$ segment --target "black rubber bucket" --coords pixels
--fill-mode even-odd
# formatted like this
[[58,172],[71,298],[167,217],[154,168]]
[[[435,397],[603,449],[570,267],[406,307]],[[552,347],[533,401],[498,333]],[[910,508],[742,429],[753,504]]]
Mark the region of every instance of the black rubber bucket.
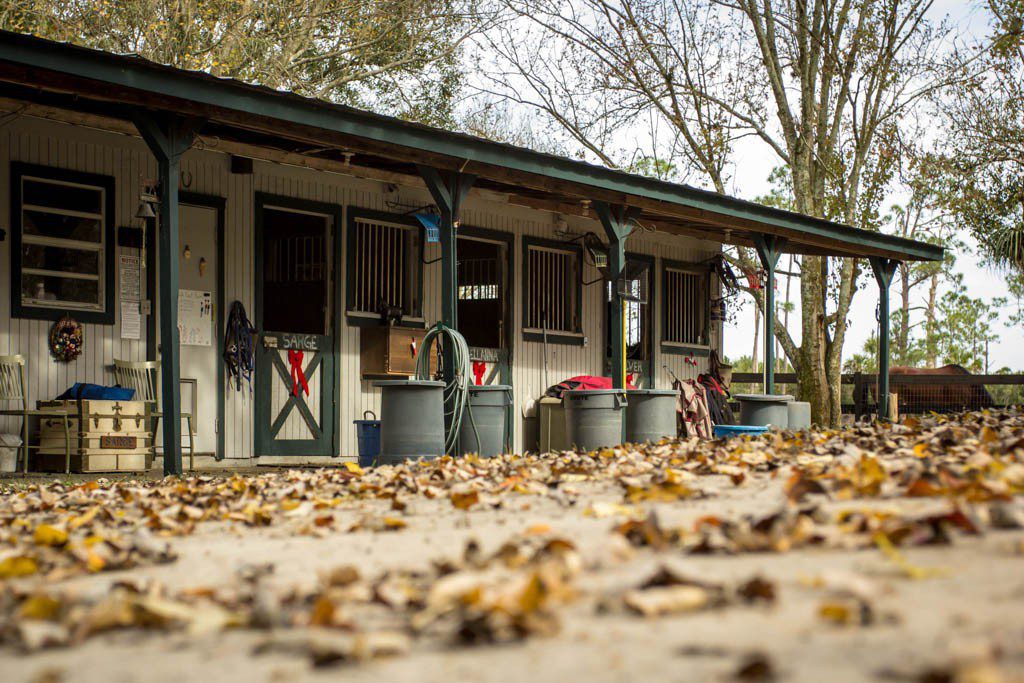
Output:
[[582,450],[589,451],[620,445],[622,441],[623,415],[627,403],[625,390],[591,390],[589,391],[566,391],[563,396],[565,408],[566,434],[568,443]]
[[648,442],[656,442],[662,439],[675,437],[677,433],[676,407],[678,392],[673,390],[640,389],[627,392],[628,404],[626,411],[626,425],[625,438],[626,442],[640,444]]
[[470,386],[467,406],[460,425],[459,442],[462,453],[475,453],[483,457],[493,457],[506,452],[508,442],[507,423],[507,412],[512,403],[512,387],[507,385]]
[[374,386],[381,388],[380,453],[378,465],[399,464],[408,460],[439,457],[445,452],[445,440],[443,395],[444,383],[440,381],[412,380],[385,380],[375,382]]

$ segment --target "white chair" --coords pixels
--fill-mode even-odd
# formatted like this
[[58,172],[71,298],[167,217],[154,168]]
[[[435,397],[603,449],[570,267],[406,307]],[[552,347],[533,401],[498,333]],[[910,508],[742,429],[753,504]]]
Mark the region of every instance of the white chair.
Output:
[[65,438],[65,474],[70,472],[71,443],[69,418],[72,416],[69,412],[55,409],[46,411],[29,408],[26,374],[26,358],[21,355],[0,355],[0,403],[16,402],[20,407],[12,409],[0,409],[0,415],[9,416],[20,416],[22,420],[22,444],[20,449],[22,453],[23,472],[28,472],[29,456],[29,448],[38,449],[42,446],[29,446],[28,424],[30,416],[37,416],[62,419]]
[[[125,361],[114,359],[114,372],[116,381],[119,386],[136,390],[134,400],[146,402],[147,417],[151,418],[152,430],[152,449],[155,456],[156,450],[156,433],[159,420],[163,417],[163,413],[157,409],[159,401],[159,379],[160,363],[156,361]],[[194,469],[194,440],[193,417],[191,413],[182,412],[181,416],[185,418],[188,432],[189,448],[189,469]]]

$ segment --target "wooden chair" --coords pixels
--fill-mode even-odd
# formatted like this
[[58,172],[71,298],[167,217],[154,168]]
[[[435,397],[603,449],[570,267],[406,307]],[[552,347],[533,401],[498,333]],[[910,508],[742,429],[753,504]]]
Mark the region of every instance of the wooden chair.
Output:
[[22,444],[20,449],[22,453],[23,472],[28,473],[29,448],[40,450],[41,446],[30,447],[29,442],[28,425],[30,416],[37,416],[62,419],[65,437],[65,474],[70,472],[71,439],[69,418],[73,416],[68,411],[30,409],[26,376],[26,358],[21,355],[0,355],[0,404],[14,402],[21,407],[9,409],[0,409],[0,415],[9,416],[20,416],[22,420]]
[[[114,359],[114,372],[116,381],[119,386],[136,390],[134,400],[142,401],[147,404],[147,416],[152,419],[152,448],[155,456],[156,450],[156,433],[159,420],[163,417],[163,413],[157,409],[159,402],[159,381],[160,361],[125,361]],[[191,412],[180,413],[186,420],[189,443],[189,469],[194,469],[194,440],[193,417]]]

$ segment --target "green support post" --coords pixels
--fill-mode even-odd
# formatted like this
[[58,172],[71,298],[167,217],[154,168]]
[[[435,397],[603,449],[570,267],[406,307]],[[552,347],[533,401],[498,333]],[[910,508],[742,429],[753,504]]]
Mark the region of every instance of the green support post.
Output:
[[869,257],[869,261],[879,289],[879,323],[878,380],[877,384],[878,396],[878,416],[881,421],[889,418],[890,360],[890,313],[889,290],[898,262],[893,259],[878,257]]
[[626,389],[626,366],[624,334],[625,318],[623,310],[623,301],[615,284],[626,266],[625,247],[626,239],[631,229],[629,225],[638,212],[635,208],[619,205],[613,205],[600,201],[593,201],[593,206],[608,239],[608,274],[613,284],[609,323],[611,330],[611,360],[613,389]]
[[764,356],[765,370],[764,393],[773,394],[775,390],[774,382],[775,366],[775,339],[774,335],[775,321],[775,270],[787,239],[773,235],[755,234],[753,239],[760,261],[766,273],[764,308]]
[[[440,230],[442,285],[442,322],[451,329],[458,330],[457,309],[457,246],[456,225],[459,220],[462,204],[469,191],[476,179],[476,175],[458,172],[449,172],[443,173],[432,167],[419,166],[418,169],[440,213]],[[446,345],[443,349],[443,376],[446,383],[452,382],[455,378],[453,350]],[[446,424],[452,412],[451,406],[445,405]]]
[[181,157],[192,145],[201,121],[140,111],[135,117],[135,126],[158,162],[159,174],[159,225],[158,229],[159,251],[159,295],[161,362],[161,381],[164,469],[165,476],[182,474],[181,441],[180,356],[177,322],[177,303],[179,284],[178,260],[179,248],[179,182]]

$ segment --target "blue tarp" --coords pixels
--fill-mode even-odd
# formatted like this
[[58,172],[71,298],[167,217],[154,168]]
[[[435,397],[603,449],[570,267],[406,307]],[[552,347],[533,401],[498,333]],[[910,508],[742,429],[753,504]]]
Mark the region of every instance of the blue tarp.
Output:
[[104,400],[132,400],[135,394],[135,390],[131,388],[126,388],[115,386],[112,387],[86,383],[76,383],[57,398],[60,400],[77,400],[81,399]]

